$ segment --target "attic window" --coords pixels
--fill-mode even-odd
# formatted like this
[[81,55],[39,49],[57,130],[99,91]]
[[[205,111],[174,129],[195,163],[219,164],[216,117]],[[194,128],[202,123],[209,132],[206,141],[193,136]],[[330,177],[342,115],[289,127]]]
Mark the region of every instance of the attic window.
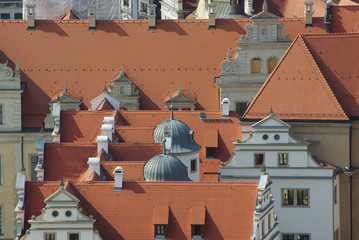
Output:
[[254,58],[253,60],[252,58],[251,65],[251,73],[261,73],[261,60],[258,58]]
[[262,153],[256,153],[255,156],[255,160],[254,158],[255,162],[255,166],[260,166],[264,164],[264,154]]
[[216,148],[212,147],[207,147],[206,150],[206,158],[209,159],[214,159],[216,158],[215,154],[216,150]]
[[161,237],[165,237],[166,233],[166,225],[155,225],[155,237],[157,238]]
[[202,225],[192,225],[192,237],[194,237],[198,236],[198,237],[202,236]]

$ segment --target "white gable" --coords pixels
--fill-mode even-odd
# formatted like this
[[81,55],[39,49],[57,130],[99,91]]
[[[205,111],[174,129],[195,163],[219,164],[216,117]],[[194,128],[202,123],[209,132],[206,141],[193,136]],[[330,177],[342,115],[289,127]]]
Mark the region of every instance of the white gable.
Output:
[[94,99],[90,102],[91,104],[91,108],[88,110],[96,110],[101,104],[105,99],[116,109],[114,110],[119,110],[120,108],[120,101],[116,98],[111,95],[107,92],[105,92],[103,93]]

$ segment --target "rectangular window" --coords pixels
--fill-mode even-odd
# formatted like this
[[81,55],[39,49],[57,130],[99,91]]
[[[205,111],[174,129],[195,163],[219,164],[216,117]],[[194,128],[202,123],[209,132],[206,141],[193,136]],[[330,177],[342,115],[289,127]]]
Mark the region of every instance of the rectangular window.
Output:
[[5,233],[3,231],[3,224],[4,220],[3,217],[4,213],[3,215],[4,209],[4,208],[1,204],[0,207],[0,234],[1,234]]
[[129,0],[123,0],[123,6],[129,7]]
[[35,170],[37,163],[38,160],[37,155],[30,155],[31,167],[31,181],[37,181],[37,172]]
[[56,233],[44,233],[44,240],[56,240]]
[[10,13],[2,13],[0,16],[1,19],[10,19]]
[[271,213],[269,213],[268,216],[268,232],[271,228]]
[[255,153],[254,157],[255,159],[254,158],[255,164],[256,166],[260,166],[264,164],[264,154],[260,153]]
[[206,158],[209,159],[215,159],[216,157],[216,153],[215,155],[216,149],[217,148],[211,147],[207,147],[206,150]]
[[166,226],[164,225],[155,225],[155,236],[157,237],[161,236],[165,236],[165,232]]
[[285,206],[293,206],[302,207],[309,206],[309,189],[282,189],[282,205]]
[[243,116],[243,115],[245,112],[247,108],[247,102],[236,102],[235,104],[236,108],[236,112],[240,117]]
[[124,94],[125,92],[125,87],[120,87],[120,94]]
[[4,120],[3,122],[3,105],[0,105],[0,124],[3,124]]
[[192,236],[202,236],[202,225],[192,225]]
[[196,159],[192,159],[191,162],[191,170],[192,172],[197,170],[197,163]]
[[23,19],[22,14],[23,13],[15,13],[14,16],[15,19]]
[[79,237],[79,233],[69,233],[68,236],[68,240],[79,240],[80,238]]
[[278,165],[281,166],[287,166],[288,164],[288,153],[278,153]]
[[298,235],[297,239],[300,240],[310,240],[310,235],[308,234],[298,234]]
[[338,194],[337,196],[337,185],[335,185],[334,188],[334,203],[336,204],[338,199],[337,198]]
[[283,234],[282,236],[282,240],[296,240],[294,238],[294,234]]
[[265,221],[263,218],[262,223],[262,238],[265,234]]
[[3,167],[3,163],[1,155],[0,158],[0,185],[4,184],[3,183],[3,171],[2,173],[3,169],[2,171]]
[[147,13],[147,4],[142,2],[140,2],[140,11],[144,13]]

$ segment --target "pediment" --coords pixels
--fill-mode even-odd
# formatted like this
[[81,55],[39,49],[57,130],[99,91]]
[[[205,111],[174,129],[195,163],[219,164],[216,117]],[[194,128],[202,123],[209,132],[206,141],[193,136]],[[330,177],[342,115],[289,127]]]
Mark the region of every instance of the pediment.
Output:
[[276,15],[270,12],[266,11],[263,11],[257,14],[250,18],[253,20],[258,19],[277,19],[281,18]]
[[275,117],[273,116],[275,115],[270,114],[269,116],[254,124],[252,126],[253,129],[258,128],[287,128],[287,129],[291,128],[291,126],[285,122]]
[[132,83],[133,81],[132,79],[128,78],[126,74],[124,72],[122,68],[121,71],[119,75],[119,76],[112,80],[111,81],[112,83],[117,82],[127,82]]
[[181,102],[196,103],[196,101],[182,94],[178,94],[174,96],[163,102],[166,103],[177,102]]
[[[72,103],[81,104],[81,101],[78,101],[78,100],[67,95],[63,95],[59,97],[60,102],[63,103]],[[50,103],[54,103],[57,102],[58,99],[53,99],[55,100],[50,101]]]
[[69,192],[63,188],[61,188],[53,194],[51,196],[44,200],[44,202],[48,204],[49,203],[54,203],[69,202],[78,203],[80,200],[73,195]]
[[96,111],[103,102],[106,99],[115,110],[119,110],[120,108],[120,100],[113,96],[108,92],[105,92],[98,96],[90,102],[91,104],[91,109]]

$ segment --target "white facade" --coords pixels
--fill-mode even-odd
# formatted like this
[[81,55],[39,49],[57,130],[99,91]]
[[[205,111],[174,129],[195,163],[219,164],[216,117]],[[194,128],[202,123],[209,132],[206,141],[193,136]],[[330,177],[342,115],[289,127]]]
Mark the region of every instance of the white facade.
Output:
[[[170,155],[176,156],[183,164],[187,166],[188,172],[188,177],[193,181],[199,181],[200,169],[199,155],[199,151],[195,151],[197,152],[193,152],[181,154],[173,154],[173,153]],[[196,163],[194,164],[192,163],[193,160]],[[194,169],[193,166],[193,164],[194,165]]]
[[290,125],[276,118],[271,113],[268,117],[251,126],[254,130],[248,139],[241,141],[237,140],[234,144],[236,146],[233,154],[227,163],[221,166],[221,172],[219,176],[222,181],[252,181],[258,178],[262,168],[266,168],[273,181],[272,190],[278,215],[279,229],[282,235],[309,236],[309,239],[333,239],[333,234],[336,228],[339,227],[339,203],[334,200],[335,192],[334,194],[335,185],[339,187],[338,179],[335,175],[335,168],[324,162],[319,160],[314,160],[312,156],[308,153],[308,142],[297,140],[291,137],[289,131]]

